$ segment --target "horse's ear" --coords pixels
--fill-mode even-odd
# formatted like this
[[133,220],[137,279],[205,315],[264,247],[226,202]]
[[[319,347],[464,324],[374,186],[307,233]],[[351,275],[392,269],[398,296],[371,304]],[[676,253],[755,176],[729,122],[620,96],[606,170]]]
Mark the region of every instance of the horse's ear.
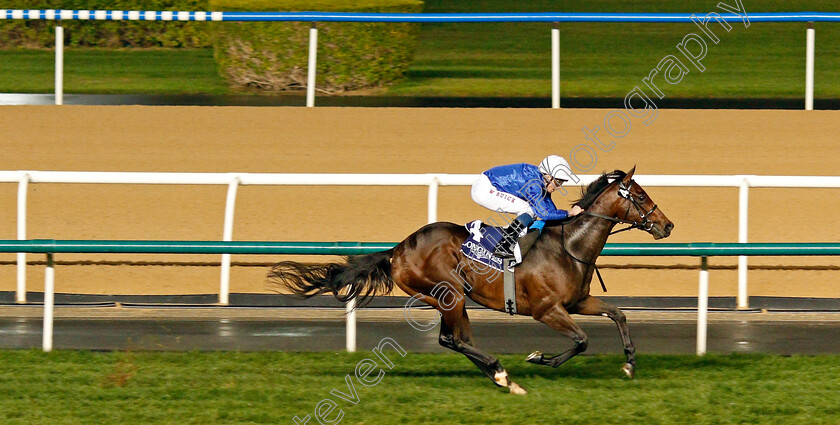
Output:
[[627,173],[622,182],[626,184],[629,183],[633,176],[635,172],[636,167],[634,164],[634,167],[628,172]]

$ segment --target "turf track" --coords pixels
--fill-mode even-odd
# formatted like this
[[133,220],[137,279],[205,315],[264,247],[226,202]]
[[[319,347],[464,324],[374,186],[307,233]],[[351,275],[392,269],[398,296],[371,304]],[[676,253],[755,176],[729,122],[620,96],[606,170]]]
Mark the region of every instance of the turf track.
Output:
[[293,423],[293,417],[311,416],[310,424],[318,423],[313,414],[321,400],[333,400],[336,406],[326,419],[336,419],[340,409],[345,424],[486,423],[711,424],[747,423],[754,424],[837,424],[840,416],[836,395],[840,392],[840,356],[790,357],[755,355],[703,356],[639,356],[637,380],[620,379],[621,356],[581,356],[555,370],[524,363],[522,355],[500,357],[514,379],[531,392],[526,396],[514,396],[494,387],[473,365],[460,355],[409,354],[404,358],[391,351],[385,351],[394,365],[375,386],[364,386],[354,377],[350,378],[358,400],[355,405],[329,392],[351,393],[345,379],[364,358],[378,359],[368,350],[357,353],[278,353],[195,352],[189,353],[0,351],[0,423],[9,424],[141,423],[146,424],[270,424]]

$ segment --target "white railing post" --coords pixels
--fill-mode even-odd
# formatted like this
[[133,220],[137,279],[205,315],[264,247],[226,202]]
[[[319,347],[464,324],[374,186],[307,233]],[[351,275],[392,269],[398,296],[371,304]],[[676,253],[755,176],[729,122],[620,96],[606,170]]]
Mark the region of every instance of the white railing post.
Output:
[[554,27],[551,32],[551,36],[552,44],[551,48],[552,54],[551,53],[552,61],[552,109],[560,109],[560,33],[559,28]]
[[[26,173],[20,178],[18,186],[17,209],[17,240],[25,240],[27,236],[27,202],[28,184],[30,180],[30,175]],[[17,276],[16,299],[16,303],[26,303],[26,253],[17,253]]]
[[698,355],[703,355],[706,353],[707,337],[708,295],[709,291],[709,284],[708,261],[707,257],[703,256],[701,260],[701,268],[699,276],[698,301],[698,307],[696,353]]
[[438,191],[440,182],[437,176],[432,178],[429,184],[428,199],[428,206],[427,217],[428,223],[433,223],[437,221],[438,197]]
[[[749,189],[749,179],[745,176],[740,184],[739,191],[739,228],[738,243],[748,243],[748,221],[749,211],[748,207]],[[741,309],[745,309],[749,308],[748,282],[747,278],[748,272],[748,256],[738,256],[738,285],[737,308]]]
[[813,110],[814,102],[814,69],[815,31],[813,22],[809,22],[806,31],[806,82],[805,105],[805,110]]
[[43,351],[48,352],[52,350],[53,346],[53,329],[54,307],[54,270],[53,253],[47,253],[47,263],[45,271],[44,307],[43,333],[42,340],[42,345]]
[[[238,187],[241,179],[237,176],[232,179],[228,186],[226,201],[224,222],[223,235],[223,241],[227,242],[232,241],[236,196]],[[220,291],[219,296],[219,303],[225,305],[229,305],[231,253],[222,254],[221,263]]]
[[55,105],[63,105],[63,54],[64,32],[59,20],[59,24],[55,28],[55,40],[56,44],[55,59]]
[[346,348],[348,352],[356,352],[356,299],[354,298],[346,302]]
[[310,30],[309,49],[307,81],[306,107],[314,107],[316,73],[317,53],[317,40],[318,36],[317,29],[314,22]]

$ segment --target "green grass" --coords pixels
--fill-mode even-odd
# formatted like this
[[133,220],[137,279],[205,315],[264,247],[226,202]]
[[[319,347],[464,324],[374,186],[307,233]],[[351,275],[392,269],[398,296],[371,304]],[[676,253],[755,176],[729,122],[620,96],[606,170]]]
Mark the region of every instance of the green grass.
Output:
[[[404,81],[372,94],[402,96],[550,96],[550,24],[532,23],[454,24],[423,24],[415,59]],[[805,26],[799,23],[752,23],[748,29],[736,22],[728,34],[717,24],[710,25],[722,41],[715,46],[710,42],[702,73],[688,64],[690,71],[678,85],[659,84],[667,97],[711,97],[800,98],[804,96]],[[562,97],[625,97],[668,54],[681,57],[675,46],[689,32],[700,32],[693,24],[564,23],[560,25]],[[216,72],[211,50],[157,50],[147,51],[67,49],[65,88],[66,93],[194,93],[219,94],[234,93]],[[539,12],[543,11],[668,12],[715,12],[718,0],[691,1],[607,0],[536,0],[522,3],[503,0],[476,0],[464,1],[426,0],[425,12]],[[0,51],[0,92],[53,92],[53,53],[49,51],[17,51]],[[840,98],[840,23],[819,23],[816,33],[815,97],[820,98]],[[759,3],[744,3],[747,12],[800,11],[839,11],[834,0],[765,0]]]
[[410,354],[404,358],[390,354],[395,365],[376,386],[365,387],[353,378],[359,400],[355,406],[329,393],[333,389],[348,393],[344,379],[363,358],[376,358],[370,353],[267,353],[203,352],[179,353],[58,351],[49,354],[35,351],[0,351],[0,424],[270,424],[291,423],[294,416],[312,415],[320,400],[333,399],[344,413],[343,424],[487,423],[674,424],[837,424],[840,420],[840,356],[784,357],[763,355],[639,356],[636,380],[620,379],[621,356],[579,356],[557,370],[524,363],[523,356],[501,356],[513,379],[530,391],[526,397],[514,396],[494,387],[467,359],[459,355]]
[[[406,81],[389,89],[389,94],[419,96],[551,96],[550,24],[528,23],[495,23],[491,24],[423,24],[420,43]],[[702,73],[692,67],[688,75],[677,85],[664,84],[663,90],[668,97],[725,97],[796,98],[804,96],[805,26],[797,23],[751,23],[749,29],[736,22],[728,33],[716,24],[711,26],[721,40],[717,45],[710,44],[707,55],[703,62],[707,69]],[[623,97],[642,81],[664,56],[671,54],[682,58],[675,47],[687,33],[700,31],[695,25],[673,24],[564,23],[559,26],[561,34],[561,83],[562,97]],[[716,10],[717,1],[689,2],[684,0],[668,2],[595,0],[586,2],[546,0],[513,3],[499,0],[463,2],[426,0],[426,12],[543,12],[547,11],[674,12],[705,14]],[[840,25],[826,23],[817,25],[815,97],[840,98]],[[836,3],[825,1],[772,1],[745,4],[746,11],[838,11]]]
[[[113,93],[117,94],[148,93],[174,94],[185,93],[223,94],[228,92],[227,86],[215,70],[212,49],[144,49],[130,50],[67,48],[64,57],[64,81],[65,93]],[[54,52],[43,50],[20,50],[0,50],[0,92],[27,93],[50,93],[54,91]]]

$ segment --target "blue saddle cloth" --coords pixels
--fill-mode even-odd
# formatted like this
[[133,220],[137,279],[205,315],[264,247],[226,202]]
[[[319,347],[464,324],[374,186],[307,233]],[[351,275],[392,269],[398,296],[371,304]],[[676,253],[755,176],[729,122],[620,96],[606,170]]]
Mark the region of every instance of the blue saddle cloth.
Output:
[[470,237],[462,244],[461,249],[465,256],[473,260],[491,267],[502,272],[503,266],[503,260],[493,254],[494,250],[503,237],[503,232],[502,228],[484,225],[479,219],[466,224],[466,228],[470,233]]

